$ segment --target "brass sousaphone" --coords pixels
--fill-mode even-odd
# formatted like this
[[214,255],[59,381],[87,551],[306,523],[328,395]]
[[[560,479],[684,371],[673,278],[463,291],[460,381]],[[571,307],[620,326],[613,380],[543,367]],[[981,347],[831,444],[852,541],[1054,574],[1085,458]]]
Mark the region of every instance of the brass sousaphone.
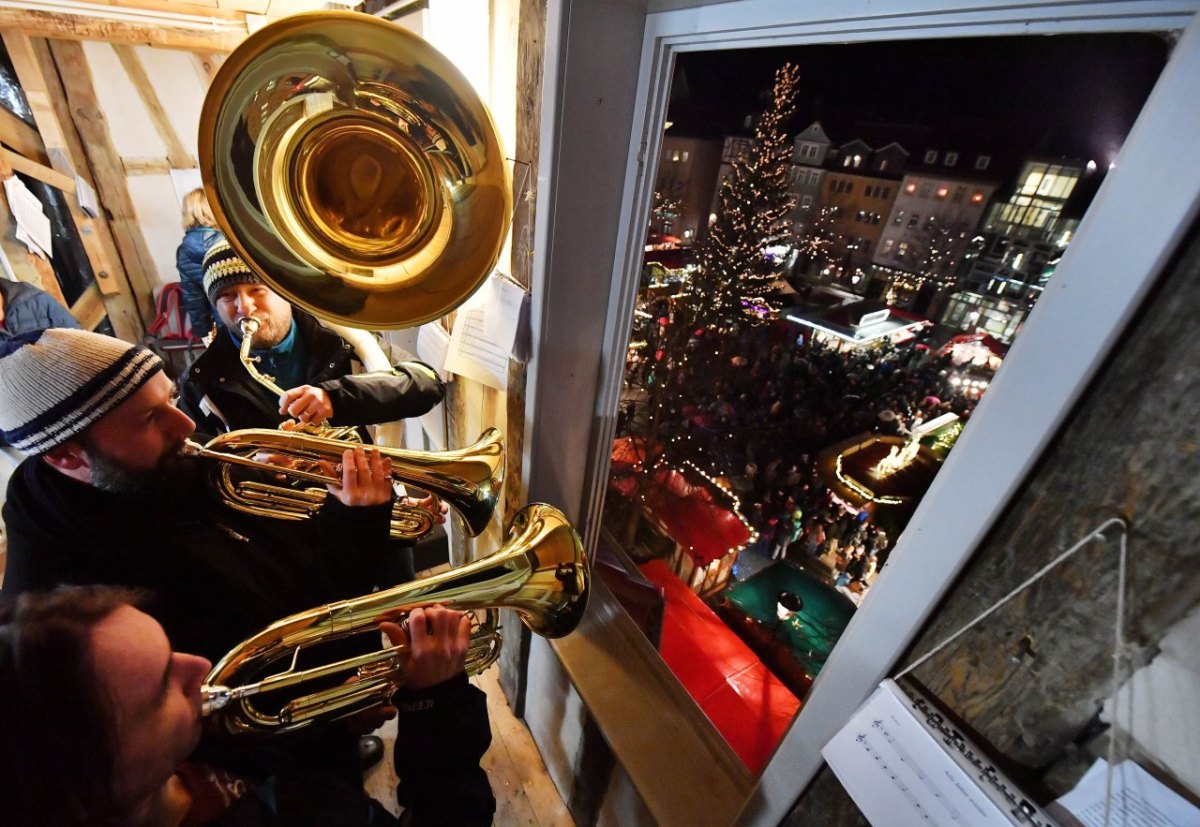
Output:
[[[506,238],[512,206],[509,172],[489,113],[460,72],[426,42],[386,20],[352,12],[312,12],[278,20],[247,38],[221,65],[202,107],[199,138],[200,169],[210,205],[231,246],[261,278],[287,299],[328,323],[371,329],[405,328],[438,319],[470,296],[493,270]],[[435,602],[487,615],[474,629],[468,669],[478,672],[498,655],[497,608],[514,607],[532,630],[553,638],[571,632],[586,606],[590,571],[579,537],[561,511],[536,503],[521,510],[509,524],[505,546],[461,570],[294,615],[254,635],[222,659],[204,685],[205,710],[215,726],[230,732],[283,731],[379,702],[404,681],[393,650],[320,666],[298,668],[300,652],[352,634],[373,633],[377,622]],[[493,507],[503,470],[467,448],[481,474],[462,472],[462,457],[391,452],[399,476],[448,497],[460,511]],[[314,690],[275,712],[264,711],[257,702],[276,689],[344,676],[347,669],[359,679],[348,688]],[[337,441],[279,436],[272,436],[271,449],[309,460],[339,453]],[[200,453],[228,462],[229,444],[211,445]],[[252,431],[227,434],[238,442],[257,438]],[[466,517],[473,534],[483,527]]]
[[361,328],[390,330],[437,320],[465,300],[492,272],[507,236],[512,204],[510,174],[490,115],[463,75],[426,41],[388,21],[365,14],[338,11],[301,14],[279,20],[250,35],[220,66],[201,111],[199,150],[201,174],[214,215],[235,251],[278,293],[322,319]]

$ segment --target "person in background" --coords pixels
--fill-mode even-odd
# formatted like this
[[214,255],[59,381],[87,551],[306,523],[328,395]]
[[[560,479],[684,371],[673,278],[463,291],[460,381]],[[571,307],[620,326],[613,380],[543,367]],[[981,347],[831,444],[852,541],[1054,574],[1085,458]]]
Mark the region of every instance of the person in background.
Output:
[[185,236],[177,249],[176,261],[183,297],[184,308],[190,321],[193,336],[198,338],[207,337],[213,328],[213,316],[203,285],[203,259],[208,250],[221,235],[215,227],[216,222],[203,189],[198,188],[186,193],[182,203],[182,222]]
[[0,277],[0,340],[5,340],[26,332],[48,328],[66,328],[79,329],[80,325],[67,309],[48,293],[30,284]]
[[[354,374],[356,354],[351,344],[270,289],[221,237],[209,250],[204,261],[203,286],[220,323],[210,346],[180,379],[181,408],[196,421],[198,430],[209,435],[247,428],[274,428],[290,420],[304,424],[373,425],[425,414],[443,400],[445,387],[433,368],[404,354],[392,361],[391,369]],[[275,384],[286,390],[281,397],[253,378],[240,360],[241,320],[252,317],[260,323],[251,354],[258,358],[258,371],[273,377]]]
[[[215,826],[360,827],[398,823],[357,785],[319,772],[286,771],[254,781],[198,762],[192,755],[201,735],[202,683],[211,666],[208,659],[175,651],[160,624],[136,608],[137,594],[114,586],[67,587],[48,594],[28,594],[0,605],[0,806],[0,822],[11,827],[31,825]],[[405,820],[415,827],[438,824],[489,825],[495,804],[479,761],[491,742],[485,695],[467,681],[463,664],[469,641],[469,621],[462,613],[435,606],[412,610],[406,630],[393,623],[380,624],[394,645],[404,645],[405,685],[393,698],[399,714],[397,754],[414,789],[406,804]]]
[[[20,334],[47,328],[60,328],[79,329],[79,323],[59,302],[46,292],[25,282],[13,281],[0,277],[0,344]],[[8,448],[8,443],[0,433],[0,448]]]

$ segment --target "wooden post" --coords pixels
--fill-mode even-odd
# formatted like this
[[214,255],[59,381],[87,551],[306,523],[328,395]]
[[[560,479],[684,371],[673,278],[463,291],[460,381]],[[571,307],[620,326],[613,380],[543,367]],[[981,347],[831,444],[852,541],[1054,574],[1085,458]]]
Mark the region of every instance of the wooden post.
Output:
[[109,215],[109,225],[142,321],[153,318],[153,291],[158,282],[153,261],[141,231],[127,186],[120,157],[113,144],[105,116],[96,98],[91,72],[79,43],[72,41],[50,41],[50,48],[58,68],[66,99],[94,177],[96,190]]
[[[103,19],[82,15],[10,8],[0,8],[0,29],[7,33],[20,33],[27,36],[57,39],[90,40],[147,45],[192,51],[204,54],[230,52],[245,38],[244,15],[219,9],[216,5],[204,7],[205,16],[221,19],[229,19],[241,25],[212,31],[191,29],[177,26]],[[104,9],[107,4],[96,4],[96,9]],[[182,8],[171,2],[171,9]]]
[[[94,181],[69,112],[57,71],[46,41],[6,32],[4,41],[33,112],[44,149],[40,156],[69,182],[69,191],[65,182],[53,183],[66,193],[74,193],[76,174],[91,187]],[[145,323],[139,312],[105,217],[90,218],[79,206],[76,198],[68,197],[67,202],[85,252],[91,265],[99,295],[115,332],[119,337],[131,341],[140,341]],[[96,315],[89,306],[88,321]],[[102,320],[96,319],[90,330]]]
[[[516,145],[513,156],[518,160],[513,169],[512,277],[527,289],[531,282],[534,211],[534,190],[538,160],[546,18],[546,0],[520,0],[518,26],[518,60],[516,90]],[[509,468],[505,485],[504,515],[509,518],[522,505],[527,490],[520,461],[523,454],[527,373],[525,364],[509,360],[505,437]],[[504,629],[510,632],[510,639],[502,651],[500,663],[500,683],[515,715],[524,716],[530,641],[530,631],[510,611],[503,614]]]

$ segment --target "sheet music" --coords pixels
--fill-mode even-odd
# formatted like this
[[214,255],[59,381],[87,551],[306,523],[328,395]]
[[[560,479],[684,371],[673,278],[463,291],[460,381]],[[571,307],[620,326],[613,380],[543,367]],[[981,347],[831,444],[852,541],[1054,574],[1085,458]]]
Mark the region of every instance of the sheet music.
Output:
[[1054,823],[1031,803],[936,711],[921,708],[892,681],[886,679],[839,733],[821,750],[828,764],[869,822],[877,827],[1006,827],[1010,825],[1047,826]]
[[445,363],[450,341],[450,335],[438,322],[432,322],[418,327],[416,345],[416,352],[419,359],[429,365],[441,376],[445,370]]
[[486,315],[490,312],[507,313],[503,308],[491,309],[499,303],[494,301],[497,279],[492,276],[487,284],[459,309],[450,339],[449,349],[444,368],[449,372],[464,376],[501,391],[507,390],[507,374],[512,338],[515,333],[515,317],[513,321],[514,333],[508,336],[508,347],[488,336]]
[[27,246],[31,252],[50,258],[52,241],[50,220],[46,215],[40,201],[17,176],[13,175],[4,182],[7,200],[16,224],[16,238]]
[[[418,327],[416,341],[416,354],[419,359],[429,365],[443,378],[447,378],[445,363],[451,337],[438,322],[432,322]],[[424,431],[435,450],[445,450],[444,403],[442,403],[418,418],[419,425]]]
[[[1200,823],[1200,810],[1157,780],[1136,763],[1128,760],[1115,765],[1112,782],[1112,799],[1109,823],[1115,827],[1197,827]],[[1099,758],[1089,769],[1070,793],[1055,802],[1086,827],[1103,827],[1105,819],[1108,762]]]

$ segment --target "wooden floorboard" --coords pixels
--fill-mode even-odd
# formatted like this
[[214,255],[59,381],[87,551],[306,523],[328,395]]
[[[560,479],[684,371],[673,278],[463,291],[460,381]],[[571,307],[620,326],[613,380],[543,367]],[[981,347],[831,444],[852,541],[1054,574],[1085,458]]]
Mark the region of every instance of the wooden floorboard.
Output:
[[[498,827],[574,827],[574,822],[545,769],[544,764],[525,724],[513,716],[498,682],[498,667],[493,667],[471,680],[486,693],[493,741],[482,762],[497,800],[497,807],[494,823]],[[387,744],[385,760],[366,774],[364,781],[367,792],[394,813],[399,810],[395,802],[396,779],[391,751],[397,729],[393,720],[378,731]]]

